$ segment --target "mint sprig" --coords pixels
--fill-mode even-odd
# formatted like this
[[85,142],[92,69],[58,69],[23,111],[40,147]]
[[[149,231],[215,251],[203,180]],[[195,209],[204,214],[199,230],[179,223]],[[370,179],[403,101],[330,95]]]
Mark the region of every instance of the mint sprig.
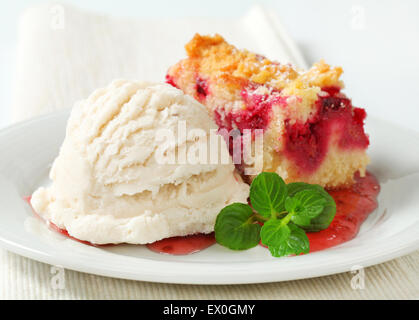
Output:
[[286,184],[280,176],[275,173],[263,172],[254,179],[250,188],[250,200],[252,207],[246,204],[235,203],[223,208],[217,217],[215,227],[215,235],[217,243],[234,250],[244,250],[256,246],[260,241],[267,246],[273,256],[278,257],[308,253],[310,249],[309,241],[305,231],[319,231],[328,227],[334,218],[336,211],[336,205],[332,197],[319,185],[313,185],[301,182]]

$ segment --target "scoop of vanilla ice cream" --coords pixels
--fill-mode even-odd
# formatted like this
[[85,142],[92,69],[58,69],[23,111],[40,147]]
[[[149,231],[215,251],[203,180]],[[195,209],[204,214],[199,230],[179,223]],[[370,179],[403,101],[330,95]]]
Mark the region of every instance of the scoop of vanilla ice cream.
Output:
[[[96,90],[88,99],[75,104],[68,122],[65,139],[50,172],[52,186],[39,188],[32,196],[31,203],[36,212],[49,221],[66,230],[73,237],[97,244],[114,243],[144,244],[169,237],[212,232],[217,214],[223,207],[234,202],[246,202],[250,189],[235,172],[232,162],[211,164],[182,162],[164,163],[156,156],[159,152],[168,157],[185,149],[190,150],[202,141],[193,136],[177,134],[183,121],[189,130],[198,129],[208,134],[217,128],[202,105],[179,90],[168,85],[118,80],[107,87]],[[163,129],[174,132],[176,140],[166,144],[157,138]],[[219,139],[220,148],[227,149],[224,139]]]

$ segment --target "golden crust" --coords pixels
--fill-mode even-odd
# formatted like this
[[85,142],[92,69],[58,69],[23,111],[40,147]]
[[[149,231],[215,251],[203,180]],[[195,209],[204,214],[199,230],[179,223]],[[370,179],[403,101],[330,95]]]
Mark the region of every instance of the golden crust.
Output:
[[[342,88],[343,84],[339,79],[343,69],[339,67],[331,67],[322,60],[307,71],[298,70],[290,64],[281,64],[270,60],[260,55],[244,50],[239,50],[235,47],[227,43],[224,38],[217,34],[214,36],[202,36],[196,33],[194,37],[185,47],[190,61],[199,60],[198,66],[199,72],[207,75],[213,79],[227,73],[233,77],[229,80],[234,87],[234,82],[233,78],[241,78],[258,84],[267,85],[278,90],[295,86],[295,82],[301,82],[307,89],[307,94],[311,96],[313,87],[338,86]],[[300,92],[300,96],[305,94]]]
[[318,61],[320,62],[314,64],[309,70],[301,75],[301,79],[308,82],[311,86],[324,87],[328,87],[337,86],[343,89],[344,85],[343,82],[339,79],[344,70],[340,67],[332,67],[323,60]]
[[299,70],[289,64],[281,64],[270,60],[260,55],[244,50],[239,50],[225,41],[220,35],[210,36],[204,36],[196,34],[190,42],[185,46],[188,57],[169,69],[169,74],[185,84],[179,83],[182,90],[198,99],[195,90],[191,86],[197,74],[205,77],[211,81],[211,89],[218,98],[222,99],[227,108],[233,105],[239,95],[242,88],[250,82],[280,91],[282,96],[290,97],[289,107],[286,111],[288,118],[306,122],[316,110],[313,102],[317,99],[319,93],[323,87],[343,87],[343,83],[339,79],[343,69],[339,67],[331,67],[322,60],[307,71]]

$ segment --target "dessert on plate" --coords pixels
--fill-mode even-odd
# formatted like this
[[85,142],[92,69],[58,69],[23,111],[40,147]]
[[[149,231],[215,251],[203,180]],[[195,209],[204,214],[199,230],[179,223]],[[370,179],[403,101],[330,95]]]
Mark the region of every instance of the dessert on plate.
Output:
[[[71,237],[97,244],[120,243],[145,244],[169,237],[212,232],[217,215],[223,207],[234,202],[246,202],[250,189],[235,172],[235,167],[231,162],[223,164],[162,163],[156,155],[162,144],[156,137],[160,128],[176,133],[180,122],[185,121],[189,130],[198,129],[206,133],[217,128],[204,106],[171,85],[118,80],[106,87],[95,91],[86,99],[76,104],[72,111],[67,126],[65,139],[50,172],[52,186],[39,188],[32,196],[31,203],[34,209],[41,217],[68,232]],[[188,135],[167,145],[165,153],[174,154],[184,147],[193,148],[199,141]],[[224,140],[220,138],[221,147],[228,151]]]
[[75,105],[68,120],[65,139],[50,171],[51,186],[37,188],[30,201],[34,210],[60,232],[74,239],[96,245],[125,243],[146,244],[152,251],[175,254],[185,254],[200,251],[216,242],[230,249],[245,250],[261,244],[269,248],[272,255],[278,257],[306,253],[335,246],[355,237],[362,223],[377,206],[378,182],[366,169],[369,160],[366,154],[369,139],[364,130],[365,110],[352,105],[351,100],[342,92],[341,67],[332,67],[321,61],[306,71],[297,69],[289,64],[281,64],[245,50],[238,50],[219,36],[201,36],[197,34],[186,46],[188,57],[169,68],[165,84],[117,80]]
[[[301,181],[331,188],[351,185],[354,181],[354,175],[358,170],[361,176],[365,175],[366,166],[369,161],[366,151],[369,144],[369,139],[364,130],[365,110],[352,105],[351,101],[342,91],[344,86],[340,78],[342,71],[341,67],[331,67],[323,61],[315,64],[308,71],[300,70],[288,64],[281,64],[246,50],[240,50],[229,44],[220,36],[202,36],[198,34],[186,45],[187,58],[177,63],[168,70],[166,81],[204,104],[219,127],[228,130],[237,129],[241,132],[247,129],[259,129],[263,131],[263,163],[257,173],[264,171],[276,172],[288,182]],[[248,167],[255,167],[256,162],[248,163],[243,162],[237,166],[242,171]]]

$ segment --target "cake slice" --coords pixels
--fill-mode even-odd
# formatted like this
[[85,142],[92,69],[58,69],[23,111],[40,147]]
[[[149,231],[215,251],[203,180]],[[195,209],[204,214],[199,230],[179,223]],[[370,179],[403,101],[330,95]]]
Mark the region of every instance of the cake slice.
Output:
[[[315,64],[307,71],[297,69],[289,64],[282,64],[246,50],[239,50],[225,41],[220,35],[204,36],[197,34],[186,46],[187,57],[170,68],[166,77],[167,82],[183,91],[205,105],[220,129],[240,131],[242,141],[247,128],[262,133],[263,149],[257,154],[262,161],[257,165],[258,161],[243,161],[237,165],[243,174],[264,171],[276,172],[288,182],[301,181],[318,184],[324,187],[334,188],[352,184],[355,172],[359,171],[362,177],[369,161],[366,151],[369,144],[369,139],[364,130],[365,110],[352,106],[351,100],[342,92],[343,83],[340,79],[342,72],[341,67],[331,67],[323,61]],[[257,134],[252,133],[250,149],[257,153]],[[243,170],[247,168],[257,169],[252,171]]]

